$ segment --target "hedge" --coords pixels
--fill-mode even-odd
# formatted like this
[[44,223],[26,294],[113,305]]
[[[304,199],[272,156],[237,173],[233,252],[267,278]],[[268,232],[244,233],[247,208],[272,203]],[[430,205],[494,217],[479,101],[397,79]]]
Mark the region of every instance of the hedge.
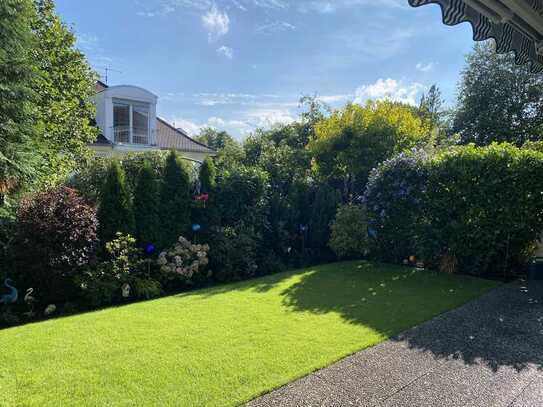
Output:
[[369,222],[376,232],[374,241],[378,254],[396,260],[412,255],[419,256],[431,267],[451,270],[451,266],[464,273],[479,275],[502,275],[526,260],[543,227],[543,153],[527,149],[520,149],[508,144],[493,144],[487,147],[465,146],[452,148],[438,153],[431,158],[411,153],[386,162],[373,171],[365,196],[368,207]]

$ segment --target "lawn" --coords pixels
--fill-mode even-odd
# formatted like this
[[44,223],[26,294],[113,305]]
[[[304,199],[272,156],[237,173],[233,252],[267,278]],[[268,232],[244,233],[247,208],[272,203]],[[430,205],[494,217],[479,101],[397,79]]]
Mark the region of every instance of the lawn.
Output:
[[128,405],[222,406],[236,405],[359,350],[376,344],[393,335],[480,295],[497,283],[472,278],[446,275],[400,267],[359,262],[333,264],[288,272],[253,280],[125,306],[8,329],[0,330],[0,406],[75,405],[79,406]]

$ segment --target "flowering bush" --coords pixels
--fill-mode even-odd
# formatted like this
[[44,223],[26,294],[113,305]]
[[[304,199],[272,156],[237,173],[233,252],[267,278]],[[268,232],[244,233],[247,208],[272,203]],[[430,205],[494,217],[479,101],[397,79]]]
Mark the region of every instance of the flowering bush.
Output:
[[156,263],[160,266],[160,270],[167,280],[181,280],[182,282],[189,283],[196,277],[202,275],[209,262],[208,257],[209,246],[206,244],[193,244],[185,238],[181,236],[176,244],[168,250],[161,252]]
[[422,217],[422,206],[425,194],[428,174],[425,163],[428,159],[424,153],[414,151],[407,153],[402,153],[397,156],[382,163],[371,172],[364,198],[367,207],[368,223],[368,229],[371,239],[372,251],[380,259],[386,261],[400,262],[416,252]]

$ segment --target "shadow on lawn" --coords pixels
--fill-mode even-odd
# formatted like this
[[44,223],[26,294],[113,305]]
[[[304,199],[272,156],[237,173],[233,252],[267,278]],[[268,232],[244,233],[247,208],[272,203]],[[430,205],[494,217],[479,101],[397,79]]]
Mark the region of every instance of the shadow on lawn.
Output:
[[[431,272],[416,272],[405,268],[391,269],[384,273],[372,271],[369,264],[354,272],[367,272],[367,278],[354,277],[346,280],[337,278],[337,273],[327,273],[316,270],[303,276],[301,281],[283,292],[285,304],[295,311],[322,313],[336,312],[349,322],[366,326],[388,336],[395,341],[405,341],[410,348],[431,353],[437,359],[451,358],[460,360],[467,364],[483,364],[496,371],[501,367],[510,367],[519,371],[532,366],[543,369],[543,282],[528,285],[514,284],[501,287],[462,307],[437,317],[410,330],[404,331],[464,301],[450,299],[450,285],[440,285],[437,279],[443,277]],[[350,286],[346,286],[346,281],[350,282]]]

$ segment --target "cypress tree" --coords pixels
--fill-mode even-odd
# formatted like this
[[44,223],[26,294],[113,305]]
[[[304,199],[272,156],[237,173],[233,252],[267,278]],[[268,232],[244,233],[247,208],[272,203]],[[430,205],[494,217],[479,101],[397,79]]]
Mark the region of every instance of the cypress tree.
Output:
[[141,245],[149,243],[158,244],[159,234],[158,194],[158,186],[155,174],[149,162],[145,162],[139,173],[134,193],[134,212],[136,232],[136,238]]
[[106,180],[101,191],[98,211],[99,229],[99,235],[102,245],[114,239],[117,232],[125,234],[132,234],[134,229],[134,218],[131,206],[130,197],[128,190],[125,183],[125,177],[124,172],[118,161],[114,160],[110,165],[106,176]]
[[190,223],[190,182],[188,172],[175,151],[172,151],[167,157],[163,174],[163,180],[160,191],[160,211],[161,245],[164,249],[172,244],[182,235],[188,236]]
[[201,187],[201,192],[208,194],[212,192],[216,185],[216,180],[215,182],[216,175],[216,171],[215,167],[211,158],[207,157],[203,162],[200,168],[199,172],[199,176]]
[[340,193],[333,188],[328,186],[322,186],[316,192],[315,199],[311,209],[311,218],[309,224],[309,242],[312,248],[321,251],[321,254],[325,254],[331,234],[330,224],[334,220],[337,209],[341,201]]

